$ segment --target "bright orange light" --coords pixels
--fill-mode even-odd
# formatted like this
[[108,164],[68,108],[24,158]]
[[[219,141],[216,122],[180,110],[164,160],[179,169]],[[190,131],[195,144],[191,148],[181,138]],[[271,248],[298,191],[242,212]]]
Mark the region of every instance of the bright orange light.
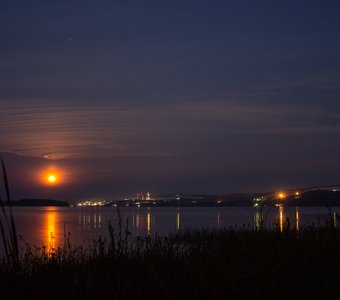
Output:
[[54,183],[56,181],[56,177],[54,175],[50,175],[48,178],[48,180],[50,183]]
[[278,196],[280,199],[284,199],[285,198],[285,194],[283,193],[279,193]]
[[48,174],[47,177],[47,182],[50,184],[56,184],[58,180],[58,177],[54,174]]
[[61,167],[54,164],[55,165],[50,165],[37,171],[36,174],[36,180],[42,185],[52,187],[62,186],[62,185],[71,183],[70,182],[74,177],[69,168],[67,167]]

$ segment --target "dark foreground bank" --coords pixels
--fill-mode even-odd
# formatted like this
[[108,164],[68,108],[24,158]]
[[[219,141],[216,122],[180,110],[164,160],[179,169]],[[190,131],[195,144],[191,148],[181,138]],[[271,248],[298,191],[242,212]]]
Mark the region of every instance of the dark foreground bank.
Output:
[[267,231],[255,231],[245,228],[241,230],[227,229],[215,231],[197,230],[165,237],[147,237],[129,241],[129,232],[114,233],[111,229],[111,239],[94,241],[92,249],[77,248],[73,250],[67,238],[63,248],[52,250],[28,246],[18,262],[4,258],[1,263],[0,280],[1,299],[190,299],[302,299],[327,299],[338,297],[340,292],[340,231],[328,226],[323,228],[309,227],[297,232],[288,229]]

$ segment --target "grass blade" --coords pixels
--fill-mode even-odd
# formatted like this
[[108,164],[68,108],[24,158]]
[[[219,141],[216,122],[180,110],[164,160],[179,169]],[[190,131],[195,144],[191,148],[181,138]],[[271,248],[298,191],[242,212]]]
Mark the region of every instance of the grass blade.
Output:
[[[15,222],[12,209],[10,193],[9,186],[8,178],[4,161],[2,154],[1,157],[1,161],[2,173],[4,181],[5,191],[7,198],[7,204],[9,208],[9,210],[10,222],[8,222],[8,218],[7,216],[5,207],[3,207],[3,209],[5,220],[7,224],[8,229],[11,243],[10,244],[11,255],[14,260],[15,264],[18,260],[19,256],[19,252],[18,241]],[[3,201],[1,201],[3,206],[5,206],[4,205]],[[5,239],[3,243],[7,242]]]

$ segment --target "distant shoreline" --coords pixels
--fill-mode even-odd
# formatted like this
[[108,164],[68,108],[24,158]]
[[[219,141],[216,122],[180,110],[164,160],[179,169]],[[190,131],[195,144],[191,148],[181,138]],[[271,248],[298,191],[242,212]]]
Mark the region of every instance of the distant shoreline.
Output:
[[[158,199],[144,200],[130,199],[114,201],[103,201],[106,203],[99,205],[93,205],[93,207],[101,207],[99,206],[110,207],[116,206],[121,207],[255,207],[271,207],[283,205],[289,207],[335,207],[340,206],[340,191],[331,191],[320,190],[316,191],[308,191],[298,196],[294,195],[288,195],[282,199],[266,197],[265,194],[236,194],[214,195],[200,195],[199,197],[195,195],[187,195],[179,199],[171,198],[161,198],[161,195]],[[49,199],[35,199],[27,198],[14,201],[10,201],[12,206],[36,207],[46,206],[65,207],[73,207],[73,204],[64,201]],[[263,199],[260,203],[256,204],[259,199]],[[82,206],[83,207],[92,207],[92,205]],[[9,203],[4,202],[5,205]]]

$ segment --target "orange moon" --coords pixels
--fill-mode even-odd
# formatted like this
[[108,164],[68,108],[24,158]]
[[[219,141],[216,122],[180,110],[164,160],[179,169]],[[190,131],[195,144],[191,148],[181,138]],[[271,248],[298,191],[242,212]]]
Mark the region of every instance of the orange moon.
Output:
[[52,169],[43,171],[42,171],[39,177],[40,177],[40,180],[41,184],[49,186],[56,186],[60,185],[64,183],[64,177],[60,170],[58,170],[55,168]]
[[57,182],[57,176],[53,174],[49,174],[47,177],[47,181],[51,184],[56,184]]
[[53,188],[51,187],[57,187],[62,186],[65,184],[69,184],[73,177],[73,173],[70,169],[63,167],[59,167],[54,164],[46,167],[37,171],[37,179],[40,184],[46,186]]

